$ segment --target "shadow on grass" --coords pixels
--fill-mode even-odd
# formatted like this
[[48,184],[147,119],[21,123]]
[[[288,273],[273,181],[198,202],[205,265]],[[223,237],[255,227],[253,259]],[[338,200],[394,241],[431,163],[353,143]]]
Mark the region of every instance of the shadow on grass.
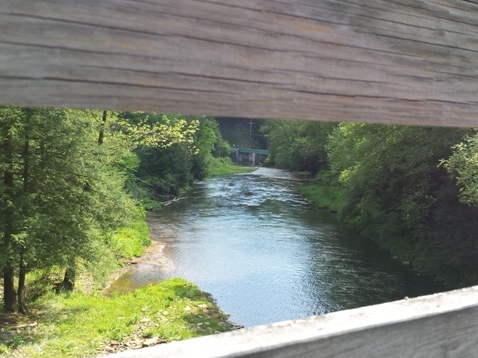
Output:
[[45,328],[52,324],[57,325],[67,322],[71,319],[70,317],[83,309],[79,308],[70,308],[56,309],[45,305],[40,303],[32,303],[29,307],[30,313],[26,315],[16,312],[12,313],[4,311],[4,307],[0,305],[0,355],[14,349],[18,348],[23,345],[31,345],[43,341],[46,335]]
[[108,297],[98,296],[77,296],[67,300],[58,299],[54,296],[31,304],[31,314],[27,316],[16,314],[0,314],[0,355],[4,353],[16,356],[41,349],[41,356],[72,356],[83,357],[109,353],[143,346],[148,338],[156,338],[155,343],[185,339],[233,330],[238,328],[228,321],[228,316],[219,309],[210,295],[201,291],[198,287],[181,279],[172,279],[157,285],[151,285],[128,294]]

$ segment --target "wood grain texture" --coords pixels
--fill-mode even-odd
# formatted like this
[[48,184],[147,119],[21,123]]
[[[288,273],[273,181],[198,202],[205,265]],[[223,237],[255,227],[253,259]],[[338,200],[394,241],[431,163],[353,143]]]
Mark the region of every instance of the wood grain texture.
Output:
[[478,3],[458,0],[182,0],[2,0],[0,4],[0,104],[138,110],[189,114],[279,118],[466,126],[478,127]]
[[437,358],[478,357],[478,286],[472,288],[345,311],[300,320],[283,322],[157,346],[134,351],[128,351],[108,356],[108,358],[128,358],[181,357],[210,358],[214,357],[283,358],[301,357],[308,358],[356,358],[360,357],[375,358]]

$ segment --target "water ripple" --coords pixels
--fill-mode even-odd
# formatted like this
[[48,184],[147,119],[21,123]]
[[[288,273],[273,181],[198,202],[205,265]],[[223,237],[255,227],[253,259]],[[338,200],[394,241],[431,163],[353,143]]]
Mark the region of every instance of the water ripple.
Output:
[[[298,195],[295,188],[298,181],[291,173],[275,169],[262,168],[252,173],[212,179],[197,184],[187,200],[179,201],[159,213],[149,217],[153,234],[166,244],[165,251],[174,262],[174,269],[170,272],[157,273],[156,278],[181,276],[198,284],[202,289],[211,293],[225,311],[230,312],[232,321],[249,326],[302,317],[403,298],[433,292],[440,289],[429,279],[417,276],[370,243],[358,238],[355,233],[343,229],[332,214],[314,208]],[[152,279],[150,270],[144,274],[146,281]],[[132,280],[145,281],[133,275]]]

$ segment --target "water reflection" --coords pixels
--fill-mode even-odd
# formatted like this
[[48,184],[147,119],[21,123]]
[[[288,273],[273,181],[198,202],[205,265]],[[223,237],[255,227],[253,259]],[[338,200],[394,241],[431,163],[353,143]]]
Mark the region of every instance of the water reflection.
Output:
[[192,281],[213,295],[222,309],[230,313],[232,321],[249,326],[290,319],[377,303],[440,291],[439,287],[429,279],[418,276],[377,248],[374,244],[358,239],[355,234],[340,227],[334,216],[326,211],[314,208],[295,192],[296,179],[288,172],[272,169],[262,168],[253,173],[208,180],[195,186],[188,199],[178,202],[150,218],[155,235],[166,244],[165,251],[173,261],[175,267],[166,272],[161,272],[153,279],[180,276]]

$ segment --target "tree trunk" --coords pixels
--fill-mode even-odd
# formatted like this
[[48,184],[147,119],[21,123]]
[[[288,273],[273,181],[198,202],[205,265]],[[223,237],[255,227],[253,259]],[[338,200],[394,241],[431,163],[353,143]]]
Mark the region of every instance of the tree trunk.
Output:
[[102,145],[104,140],[104,129],[106,124],[107,118],[107,111],[105,110],[103,111],[101,127],[99,133],[98,141],[98,145]]
[[24,260],[23,253],[23,248],[20,257],[20,265],[18,283],[18,296],[17,294],[18,302],[18,309],[20,313],[24,314],[28,314],[28,310],[26,305],[25,290],[25,280],[27,271],[23,261]]
[[16,295],[14,285],[14,272],[13,267],[8,267],[3,270],[4,295],[3,299],[4,303],[4,307],[5,311],[10,312],[15,312]]
[[65,272],[64,278],[62,284],[62,288],[68,291],[72,291],[74,290],[76,275],[76,268],[73,264],[66,269]]
[[[12,248],[11,244],[14,231],[14,209],[13,205],[14,193],[13,157],[13,141],[12,134],[8,126],[5,131],[4,143],[3,144],[5,167],[3,180],[6,206],[5,210],[3,239],[6,249],[11,252]],[[15,311],[16,296],[14,284],[14,271],[11,259],[10,257],[6,263],[3,273],[4,289],[4,296],[3,298],[5,311],[11,312]]]
[[[26,274],[27,272],[25,253],[27,246],[27,242],[20,242],[19,274],[18,283],[18,294],[17,296],[18,300],[19,312],[27,315],[28,311],[26,304],[25,285]],[[29,108],[26,112],[25,125],[26,129],[23,150],[23,191],[25,198],[28,198],[30,187],[30,146],[29,131],[30,117],[32,112]],[[29,206],[28,208],[29,202],[27,199],[24,209],[24,216],[28,218]]]

